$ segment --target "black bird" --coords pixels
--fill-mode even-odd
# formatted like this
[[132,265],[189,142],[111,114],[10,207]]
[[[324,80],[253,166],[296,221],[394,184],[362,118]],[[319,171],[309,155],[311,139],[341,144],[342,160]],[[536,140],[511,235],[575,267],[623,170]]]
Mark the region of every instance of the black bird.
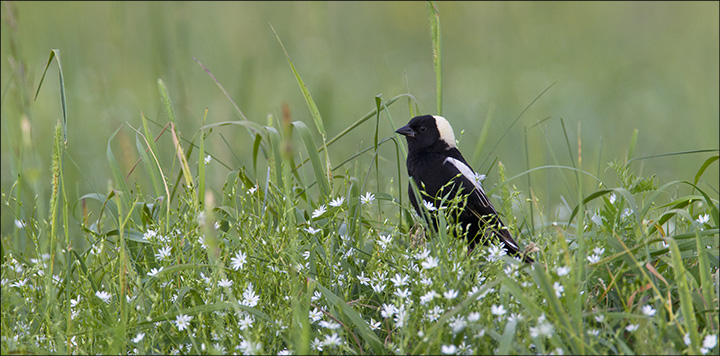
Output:
[[[409,175],[414,181],[417,187],[424,192],[420,194],[422,201],[438,209],[443,197],[447,197],[445,201],[450,201],[460,193],[465,200],[464,205],[460,205],[452,219],[460,224],[468,240],[469,249],[472,250],[476,244],[494,237],[500,241],[508,254],[522,257],[527,263],[533,263],[532,257],[524,256],[515,240],[499,218],[495,209],[484,192],[477,175],[464,158],[457,148],[453,131],[449,122],[442,116],[425,115],[415,117],[395,132],[406,137],[408,144],[407,169]],[[419,199],[415,196],[412,184],[409,183],[408,191],[411,203],[419,215],[424,216],[418,204]],[[430,220],[429,225],[436,229],[436,223]]]

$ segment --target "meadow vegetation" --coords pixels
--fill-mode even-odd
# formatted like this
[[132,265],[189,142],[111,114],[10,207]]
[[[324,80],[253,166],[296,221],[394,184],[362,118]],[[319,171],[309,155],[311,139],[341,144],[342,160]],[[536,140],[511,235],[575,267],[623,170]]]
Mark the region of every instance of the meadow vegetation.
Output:
[[[161,114],[149,116],[142,112],[110,134],[98,156],[107,163],[107,186],[77,193],[78,184],[66,172],[86,165],[67,152],[74,143],[63,67],[70,59],[51,49],[38,85],[24,90],[16,107],[30,106],[34,97],[54,86],[60,102],[59,120],[47,137],[52,150],[40,153],[24,130],[27,118],[8,118],[3,94],[3,138],[18,142],[2,165],[17,174],[2,185],[2,353],[131,354],[717,354],[720,280],[717,146],[637,157],[638,132],[621,138],[625,153],[600,164],[599,153],[583,139],[594,135],[581,124],[536,125],[561,143],[534,144],[527,134],[515,143],[517,156],[496,153],[482,164],[486,190],[519,243],[532,249],[536,264],[524,264],[491,243],[468,253],[465,240],[455,238],[456,226],[441,217],[440,232],[429,231],[407,201],[404,140],[391,133],[421,111],[419,100],[409,92],[390,97],[375,95],[366,111],[341,127],[329,121],[304,67],[295,60],[282,33],[268,27],[305,107],[284,105],[261,121],[249,118],[225,88],[226,80],[195,58],[194,65],[213,83],[215,92],[234,117],[220,120],[205,108],[198,129],[178,118],[183,95],[158,78],[152,95],[160,102]],[[427,60],[433,66],[433,99],[438,113],[443,113],[443,36],[438,5],[430,2],[426,8],[431,37]],[[644,161],[703,156],[693,170],[667,179],[649,173]],[[479,153],[478,163],[490,149],[484,138],[507,139],[488,125],[466,128],[482,138],[472,145],[458,133],[461,144]],[[39,183],[24,166],[41,154],[51,157],[47,180]],[[527,102],[506,130],[521,130],[514,124],[553,87],[551,82]],[[546,150],[547,162],[532,164],[530,151]],[[526,159],[527,169],[509,170],[505,161]],[[552,180],[531,179],[545,171],[554,171]],[[20,128],[16,138],[6,138],[7,128]]]

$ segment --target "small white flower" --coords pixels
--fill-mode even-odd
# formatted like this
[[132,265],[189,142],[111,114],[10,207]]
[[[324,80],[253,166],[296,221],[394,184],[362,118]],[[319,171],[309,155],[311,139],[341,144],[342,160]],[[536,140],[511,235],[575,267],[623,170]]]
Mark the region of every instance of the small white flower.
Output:
[[457,352],[457,348],[456,346],[451,344],[452,345],[442,345],[441,347],[441,351],[442,353],[447,355],[454,354]]
[[180,332],[181,331],[188,328],[190,320],[191,321],[193,317],[194,316],[183,315],[185,314],[179,314],[176,318],[175,323]]
[[381,325],[381,323],[379,322],[373,321],[375,320],[371,318],[369,324],[370,328],[374,330],[379,330]]
[[651,317],[655,315],[656,314],[656,310],[650,305],[644,305],[642,308],[642,312],[647,316]]
[[327,210],[325,205],[322,205],[313,211],[312,216],[313,219],[318,217],[324,214]]
[[710,350],[714,349],[717,344],[717,335],[708,335],[704,338],[703,343],[703,348]]
[[408,275],[402,276],[399,274],[397,274],[392,278],[389,280],[395,285],[393,286],[398,287],[406,285],[409,279],[409,277]]
[[472,177],[475,182],[473,182],[481,185],[482,181],[483,181],[486,179],[486,175],[473,172],[473,177]]
[[372,283],[371,286],[373,290],[377,293],[381,293],[385,288],[387,286],[383,283]]
[[251,195],[257,191],[258,187],[257,185],[255,186],[254,186],[248,189],[246,192],[247,195]]
[[559,282],[555,282],[553,286],[554,292],[555,290],[556,297],[560,298],[563,294],[564,292],[564,288]]
[[539,336],[549,336],[553,333],[554,329],[553,325],[547,322],[542,322],[536,327],[531,327],[529,328],[530,334],[532,338],[536,338]]
[[329,347],[332,346],[337,346],[341,345],[342,340],[338,335],[337,333],[333,333],[332,335],[325,335],[325,338],[323,342],[322,341],[323,346]]
[[601,256],[605,251],[605,249],[601,247],[597,247],[593,249],[594,254]]
[[158,232],[157,230],[151,230],[153,229],[146,231],[143,235],[143,239],[146,240],[150,241],[156,237]]
[[696,221],[697,222],[702,225],[703,225],[709,222],[710,217],[709,214],[705,214],[699,216]]
[[614,193],[610,195],[609,200],[610,204],[614,204],[614,203],[616,200],[616,196]]
[[431,251],[426,248],[421,252],[419,252],[415,254],[414,258],[417,260],[423,260],[427,258],[429,256],[430,252]]
[[313,235],[314,235],[319,232],[323,230],[319,229],[316,229],[310,226],[304,229],[304,230],[309,233]]
[[403,299],[407,298],[411,294],[408,288],[402,289],[402,290],[398,288],[395,292],[394,294],[400,298]]
[[604,218],[600,215],[596,213],[591,217],[591,220],[594,224],[599,226],[602,225],[603,220]]
[[364,285],[368,285],[370,283],[371,279],[364,276],[364,271],[361,271],[361,274],[357,276],[358,281],[362,284]]
[[148,276],[153,277],[157,275],[158,273],[162,271],[164,267],[161,266],[158,270],[158,268],[152,268],[150,272],[147,273]]
[[232,268],[237,271],[243,268],[243,267],[246,262],[246,256],[242,251],[238,251],[235,256],[235,257],[231,258],[231,260]]
[[392,236],[390,235],[384,235],[380,234],[379,237],[378,244],[379,244],[381,249],[385,249],[391,242],[392,240]]
[[230,287],[233,285],[233,281],[225,278],[218,282],[218,285],[225,288]]
[[438,258],[431,256],[429,256],[426,260],[421,263],[421,266],[425,269],[431,269],[438,266],[439,260]]
[[428,303],[434,299],[434,298],[439,295],[433,290],[431,290],[424,295],[420,297],[420,304],[423,305]]
[[566,266],[562,267],[557,267],[556,270],[557,275],[561,277],[566,275],[570,272],[570,268]]
[[366,194],[360,197],[362,205],[363,204],[369,204],[373,202],[375,198],[375,196],[369,192],[366,192]]
[[309,318],[313,323],[316,322],[322,318],[323,313],[316,308],[313,309],[315,310],[310,311],[309,314]]
[[383,304],[382,307],[381,312],[381,316],[386,319],[391,317],[397,312],[397,308],[392,304]]
[[639,327],[639,325],[637,324],[631,324],[627,326],[626,329],[628,332],[632,332],[636,331]]
[[602,314],[595,316],[595,320],[599,323],[602,323],[606,317]]
[[486,256],[486,259],[491,262],[496,261],[506,254],[506,252],[502,247],[495,245],[493,245],[488,248],[488,252],[489,254],[490,255]]
[[343,205],[345,198],[341,196],[331,201],[329,204],[332,207],[338,207],[342,205]]
[[588,329],[587,332],[588,335],[597,336],[599,335],[600,331],[599,329]]
[[212,159],[213,158],[209,155],[207,155],[206,157],[205,155],[204,162],[206,165],[209,164]]
[[433,211],[438,209],[430,202],[425,200],[424,200],[423,199],[423,203],[426,208],[429,211]]
[[110,300],[112,296],[110,293],[103,291],[97,291],[95,294],[97,297],[106,303],[110,303]]
[[468,314],[467,319],[470,322],[475,322],[479,320],[481,315],[480,314],[479,312],[470,312],[472,313]]
[[22,220],[20,220],[16,219],[15,221],[14,219],[15,224],[18,229],[22,229],[25,228],[26,223]]
[[685,345],[688,346],[691,344],[690,334],[689,332],[685,334],[683,338]]
[[600,256],[596,255],[592,255],[587,257],[587,260],[592,264],[596,263],[600,261]]
[[171,248],[170,246],[166,246],[159,249],[158,248],[158,252],[155,255],[158,260],[163,260],[166,258],[171,256]]
[[252,283],[249,283],[249,284],[243,293],[243,301],[240,303],[242,304],[249,307],[254,307],[259,303],[260,297],[254,293],[254,291]]
[[131,340],[134,343],[138,343],[144,339],[145,335],[146,334],[141,332],[137,334],[136,337]]
[[322,320],[317,324],[321,327],[333,330],[340,328],[342,326],[338,323],[333,321],[326,321]]
[[503,305],[492,305],[491,308],[491,314],[498,316],[502,316],[503,315],[507,312]]
[[455,289],[451,289],[443,293],[443,296],[448,300],[452,300],[452,299],[456,298],[459,292],[454,290]]
[[628,208],[625,208],[621,214],[620,218],[622,219],[627,217],[630,216],[633,212],[633,210]]
[[396,308],[396,312],[394,318],[395,324],[398,328],[402,328],[405,324],[407,317],[407,313],[404,305],[401,305],[400,308]]

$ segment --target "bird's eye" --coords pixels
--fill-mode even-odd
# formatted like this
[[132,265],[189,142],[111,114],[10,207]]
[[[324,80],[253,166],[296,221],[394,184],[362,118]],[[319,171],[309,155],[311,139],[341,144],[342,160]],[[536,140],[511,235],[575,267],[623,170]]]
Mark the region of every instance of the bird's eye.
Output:
[[421,126],[419,129],[419,131],[423,132],[427,130],[427,128],[425,126]]

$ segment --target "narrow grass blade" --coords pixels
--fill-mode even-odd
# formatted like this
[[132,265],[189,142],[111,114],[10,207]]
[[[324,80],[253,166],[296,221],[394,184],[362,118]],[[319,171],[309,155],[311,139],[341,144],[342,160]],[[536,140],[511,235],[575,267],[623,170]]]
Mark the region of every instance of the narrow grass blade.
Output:
[[698,347],[700,343],[698,331],[698,326],[693,305],[692,297],[688,283],[688,279],[693,278],[685,268],[681,253],[677,243],[674,239],[667,239],[670,248],[670,252],[675,279],[677,285],[683,319],[684,332],[690,334],[691,346],[690,354],[698,354]]
[[351,307],[343,300],[328,289],[318,283],[316,287],[323,294],[330,304],[336,306],[350,321],[362,339],[368,343],[372,348],[375,354],[384,354],[385,349],[381,341],[370,328],[365,320]]
[[694,181],[694,184],[697,185],[701,177],[704,173],[708,166],[719,159],[720,159],[720,155],[714,155],[707,159],[703,164],[696,174]]
[[53,59],[56,59],[57,61],[59,73],[59,80],[61,100],[63,119],[63,137],[65,146],[67,146],[67,111],[66,96],[64,82],[64,76],[61,63],[60,54],[60,50],[56,49],[52,49],[50,53],[48,60],[37,88],[34,100],[36,100],[43,82],[48,69]]
[[177,156],[180,163],[183,178],[186,186],[190,188],[194,187],[191,171],[182,147],[179,140],[174,123],[171,123],[171,132],[175,150]]
[[[200,130],[200,141],[198,153],[198,200],[202,205],[206,199],[204,199],[205,193],[205,148],[204,144],[205,140],[205,134],[203,130]],[[206,121],[208,109],[206,108],[204,113],[203,120],[203,127]]]
[[442,116],[442,55],[440,17],[437,1],[428,1],[427,4],[430,23],[431,38],[432,44],[434,69],[436,76],[436,87],[437,109],[437,114]]
[[329,183],[325,174],[318,154],[310,132],[307,126],[302,121],[294,121],[292,124],[298,132],[306,147],[307,152],[312,165],[316,180],[322,193],[321,199],[330,195],[331,191]]

